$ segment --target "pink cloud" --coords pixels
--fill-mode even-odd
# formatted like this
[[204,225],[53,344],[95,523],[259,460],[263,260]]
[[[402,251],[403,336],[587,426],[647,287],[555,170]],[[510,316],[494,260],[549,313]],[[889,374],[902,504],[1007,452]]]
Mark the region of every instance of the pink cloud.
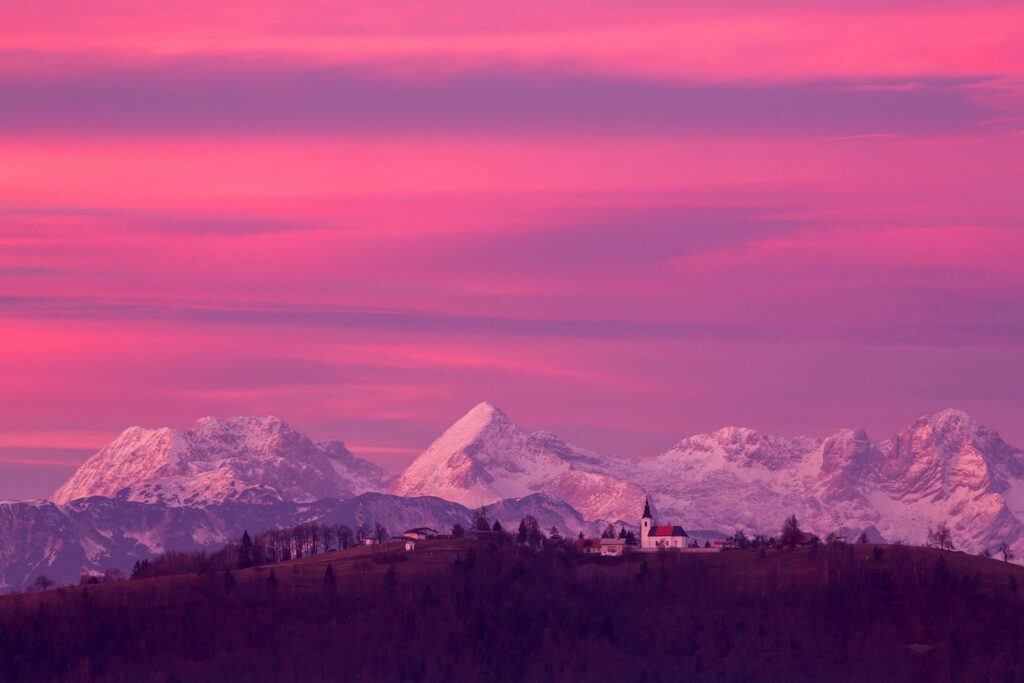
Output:
[[45,494],[61,469],[131,424],[186,426],[203,414],[277,413],[319,438],[340,437],[389,466],[399,466],[476,401],[492,399],[526,426],[556,430],[591,448],[637,456],[658,452],[684,434],[736,423],[793,434],[862,425],[881,437],[919,414],[953,405],[969,410],[1021,445],[1024,211],[1021,122],[1024,16],[1013,2],[868,2],[841,8],[808,2],[703,4],[597,2],[570,8],[535,2],[506,6],[329,3],[231,2],[192,12],[168,3],[105,1],[20,3],[0,30],[0,323],[0,497]]

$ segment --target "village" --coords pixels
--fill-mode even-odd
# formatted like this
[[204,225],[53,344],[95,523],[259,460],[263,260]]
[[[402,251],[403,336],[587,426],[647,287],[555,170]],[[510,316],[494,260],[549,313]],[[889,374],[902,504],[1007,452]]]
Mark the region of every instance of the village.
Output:
[[[692,538],[680,525],[655,523],[650,508],[650,503],[647,499],[638,523],[639,535],[621,525],[617,532],[615,526],[610,524],[599,537],[587,537],[581,530],[575,539],[564,538],[556,528],[552,528],[546,537],[540,533],[536,520],[529,516],[522,520],[518,529],[511,536],[515,542],[538,547],[543,543],[550,545],[567,545],[580,554],[607,557],[618,557],[630,552],[651,553],[670,551],[685,553],[717,553],[735,546],[733,539]],[[480,540],[504,538],[509,536],[498,520],[491,524],[482,508],[467,529],[456,523],[447,535],[431,527],[419,527],[408,529],[399,536],[386,537],[382,534],[368,534],[358,531],[359,543],[366,546],[401,544],[406,551],[415,551],[418,542],[431,539],[452,538],[466,538]],[[359,530],[364,529],[360,514]]]

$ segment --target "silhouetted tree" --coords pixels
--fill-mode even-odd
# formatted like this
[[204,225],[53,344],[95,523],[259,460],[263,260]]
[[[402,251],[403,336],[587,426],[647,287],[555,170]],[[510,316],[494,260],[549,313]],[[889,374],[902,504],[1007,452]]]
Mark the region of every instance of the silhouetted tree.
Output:
[[526,519],[524,517],[519,524],[516,536],[516,541],[520,544],[526,544],[529,538],[529,534],[526,523]]
[[492,531],[500,533],[504,532],[503,526],[501,525],[500,521],[496,519],[492,527]]
[[376,522],[374,526],[374,536],[380,544],[386,541],[388,537],[388,533],[386,528],[382,523]]
[[322,548],[324,553],[330,552],[332,543],[335,539],[335,531],[333,527],[329,526],[323,526],[320,530]]
[[325,592],[330,596],[335,596],[337,591],[337,583],[332,565],[328,564],[326,568],[323,580],[324,588]]
[[737,548],[746,549],[750,547],[751,543],[743,529],[737,529],[732,538],[732,542]]
[[250,536],[247,530],[243,532],[243,535],[239,547],[239,556],[238,564],[240,568],[247,568],[253,566],[253,544]]
[[454,523],[452,527],[451,534],[452,538],[458,539],[462,539],[465,535],[465,531],[463,527],[460,523]]
[[486,513],[486,508],[482,506],[475,511],[473,520],[471,522],[471,527],[474,531],[483,532],[488,532],[491,528],[490,522]]
[[937,588],[941,591],[945,589],[949,579],[949,571],[944,557],[940,556],[936,561],[933,572],[933,578]]
[[544,536],[540,529],[537,519],[531,515],[526,515],[523,519],[522,524],[525,528],[526,536],[526,542],[530,545],[535,548],[540,546],[544,540]]
[[942,522],[934,531],[929,527],[927,534],[926,546],[937,548],[941,550],[953,550],[954,548],[951,532],[946,522]]
[[354,535],[352,529],[346,525],[342,524],[338,524],[335,530],[335,534],[339,548],[344,549],[353,545],[354,539]]
[[616,537],[616,533],[615,529],[613,525],[609,523],[601,534],[601,538],[605,538],[610,539]]
[[1006,542],[1002,542],[998,547],[997,551],[1002,555],[1004,562],[1008,562],[1011,560],[1015,559],[1015,555],[1010,547]]
[[279,585],[275,570],[272,569],[269,574],[267,580],[267,587],[268,595],[274,600],[276,597]]
[[799,526],[798,521],[795,515],[790,515],[785,521],[781,531],[780,541],[783,546],[793,548],[801,541],[803,534]]
[[231,591],[236,585],[237,581],[234,576],[230,569],[225,569],[223,576],[224,586],[227,591]]
[[394,597],[397,585],[397,573],[394,565],[392,563],[388,568],[385,574],[384,581],[384,586],[385,594],[390,598]]
[[54,581],[45,575],[40,574],[35,580],[34,585],[35,587],[45,592],[50,587],[54,585]]
[[858,538],[857,541],[860,544],[864,544],[868,543],[868,537],[866,531],[863,531]]

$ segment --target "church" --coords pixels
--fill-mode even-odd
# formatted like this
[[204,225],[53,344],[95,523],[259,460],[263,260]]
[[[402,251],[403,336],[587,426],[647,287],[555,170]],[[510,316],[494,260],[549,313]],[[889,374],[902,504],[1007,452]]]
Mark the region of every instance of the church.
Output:
[[645,504],[640,523],[640,550],[679,549],[686,549],[688,536],[680,525],[653,525],[648,499]]

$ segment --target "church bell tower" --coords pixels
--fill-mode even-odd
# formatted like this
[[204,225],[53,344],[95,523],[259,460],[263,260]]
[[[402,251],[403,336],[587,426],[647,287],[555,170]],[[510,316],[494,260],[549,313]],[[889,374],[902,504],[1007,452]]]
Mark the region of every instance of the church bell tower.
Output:
[[649,547],[650,541],[648,535],[651,529],[652,522],[652,518],[649,505],[649,499],[645,499],[645,505],[641,519],[640,530],[640,547],[645,548]]

